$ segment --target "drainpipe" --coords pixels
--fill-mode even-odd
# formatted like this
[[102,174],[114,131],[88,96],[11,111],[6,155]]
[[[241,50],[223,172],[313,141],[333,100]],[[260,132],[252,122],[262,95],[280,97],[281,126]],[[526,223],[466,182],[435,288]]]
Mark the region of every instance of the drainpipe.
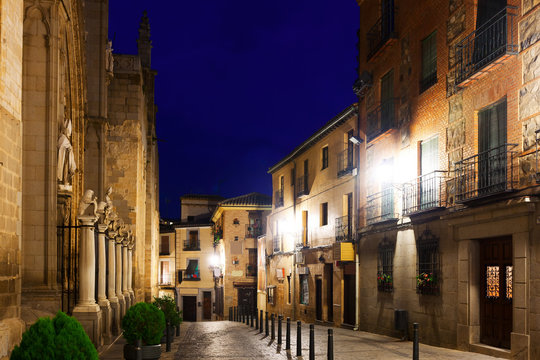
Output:
[[[292,298],[291,300],[293,309],[292,316],[293,320],[297,319],[296,314],[297,307],[296,304],[296,265],[297,247],[295,242],[293,245],[293,254],[291,274],[292,288],[292,295],[291,293]],[[293,215],[295,227],[296,227],[296,183],[297,179],[296,164],[296,160],[293,164],[294,179],[293,180]],[[296,242],[296,237],[295,240]]]
[[[355,258],[355,322],[354,331],[358,331],[360,324],[360,263],[359,256],[360,238],[358,233],[359,229],[360,190],[360,144],[357,145],[357,172],[355,180],[356,203],[355,230],[355,241],[356,245]],[[361,122],[360,109],[360,104],[361,98],[358,94],[357,113],[357,135],[359,140],[362,141],[360,134],[360,126]],[[359,26],[358,37],[358,77],[361,73],[360,68],[360,28]],[[361,20],[360,13],[360,7],[359,10],[359,25]]]

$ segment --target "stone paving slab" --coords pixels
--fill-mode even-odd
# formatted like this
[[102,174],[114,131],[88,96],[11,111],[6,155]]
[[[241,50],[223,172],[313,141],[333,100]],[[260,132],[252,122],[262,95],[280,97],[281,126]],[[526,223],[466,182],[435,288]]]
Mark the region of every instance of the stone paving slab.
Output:
[[[200,359],[215,360],[274,359],[303,360],[309,358],[309,325],[302,324],[302,356],[296,357],[296,322],[291,323],[291,351],[285,351],[285,321],[283,325],[283,345],[277,346],[277,339],[272,340],[270,335],[268,336],[243,323],[224,321],[190,323],[186,322],[181,325],[181,336],[174,338],[171,352],[165,352],[165,345],[162,346],[162,360],[189,360]],[[365,332],[334,328],[334,360],[363,359],[376,359],[393,360],[412,359],[412,343],[408,341],[401,341],[394,338]],[[455,360],[493,360],[497,358],[479,354],[460,351],[420,344],[420,359]],[[327,331],[329,327],[315,325],[315,357],[322,360],[327,358]],[[100,359],[107,360],[122,359],[123,339],[119,339],[115,344],[100,354]]]

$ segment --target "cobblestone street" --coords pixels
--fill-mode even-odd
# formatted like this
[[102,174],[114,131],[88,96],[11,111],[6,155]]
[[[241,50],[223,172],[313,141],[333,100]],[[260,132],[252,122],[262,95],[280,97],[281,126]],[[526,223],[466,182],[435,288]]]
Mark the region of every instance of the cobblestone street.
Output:
[[[260,334],[258,330],[241,323],[225,321],[210,322],[182,323],[180,338],[176,338],[169,353],[163,352],[161,359],[167,360],[210,359],[309,359],[309,325],[302,325],[302,357],[296,357],[296,323],[291,324],[291,351],[285,351],[285,324],[283,324],[283,346],[277,346],[277,340],[271,341],[271,336],[266,337],[264,333]],[[386,360],[403,359],[412,359],[412,343],[384,336],[363,332],[358,332],[334,327],[334,358],[338,360],[361,359],[382,359]],[[463,352],[420,344],[420,359],[447,360],[492,360],[496,358],[475,353]],[[316,325],[315,330],[316,359],[326,359],[327,353],[327,327]],[[99,355],[101,359],[122,359],[123,339]]]

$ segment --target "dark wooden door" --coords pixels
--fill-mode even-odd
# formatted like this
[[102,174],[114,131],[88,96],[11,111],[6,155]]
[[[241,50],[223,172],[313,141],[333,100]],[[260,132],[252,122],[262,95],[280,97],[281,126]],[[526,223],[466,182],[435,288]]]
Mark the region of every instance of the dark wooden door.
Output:
[[322,321],[322,280],[319,276],[316,279],[316,319],[320,321]]
[[480,319],[481,323],[480,334],[481,342],[488,345],[501,348],[510,348],[510,336],[512,329],[512,275],[513,271],[512,256],[512,237],[501,237],[481,241],[480,261],[481,267],[481,306]]
[[333,265],[331,264],[326,264],[325,263],[324,268],[326,283],[326,287],[327,285],[326,291],[327,299],[326,297],[327,307],[327,321],[332,322],[333,322]]
[[256,307],[256,288],[238,288],[238,306],[242,314],[255,313]]
[[344,300],[343,298],[344,305],[344,310],[343,321],[345,324],[354,325],[355,323],[355,319],[356,315],[355,310],[355,274],[344,274]]
[[212,306],[211,296],[211,292],[207,291],[203,292],[203,319],[206,320],[211,320]]
[[196,296],[184,296],[182,297],[183,303],[183,320],[188,321],[197,321],[197,300]]

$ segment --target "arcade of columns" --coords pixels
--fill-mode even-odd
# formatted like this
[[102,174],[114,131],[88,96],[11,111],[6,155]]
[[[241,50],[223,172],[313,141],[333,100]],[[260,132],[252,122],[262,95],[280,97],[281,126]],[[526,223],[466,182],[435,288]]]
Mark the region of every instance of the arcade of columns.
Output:
[[[79,297],[72,315],[79,320],[95,344],[110,343],[112,336],[120,334],[121,319],[128,308],[135,303],[135,295],[132,288],[133,252],[135,245],[135,237],[114,210],[110,196],[112,189],[108,189],[105,200],[98,203],[92,190],[87,190],[80,203],[77,217],[81,230],[79,261]],[[95,228],[98,232],[97,241],[97,254],[95,253],[96,245]],[[95,297],[97,285],[97,300]],[[98,271],[96,276],[96,265]]]

